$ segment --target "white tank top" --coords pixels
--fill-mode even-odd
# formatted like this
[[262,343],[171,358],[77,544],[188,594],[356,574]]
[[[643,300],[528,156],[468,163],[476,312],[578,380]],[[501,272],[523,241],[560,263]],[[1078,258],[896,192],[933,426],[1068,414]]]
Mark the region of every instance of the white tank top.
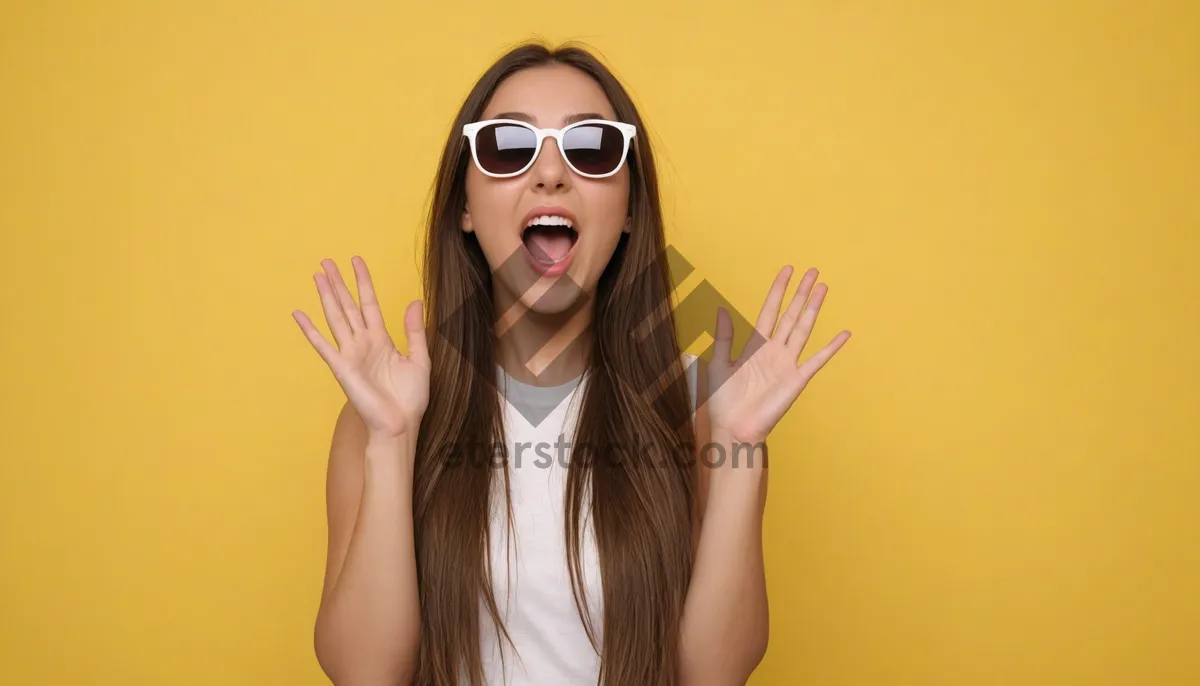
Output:
[[[513,531],[508,530],[505,510],[503,472],[492,478],[490,563],[495,600],[512,644],[503,643],[503,664],[501,659],[502,635],[498,635],[484,603],[480,603],[480,639],[485,678],[488,686],[567,686],[596,684],[600,665],[599,653],[590,642],[576,605],[569,574],[564,534],[565,488],[567,467],[587,377],[549,388],[521,383],[498,368],[505,434],[511,458],[509,473],[512,501]],[[591,520],[584,515],[581,558],[585,596],[597,642],[602,641],[603,613],[598,555]],[[696,400],[696,356],[683,356],[693,408]]]

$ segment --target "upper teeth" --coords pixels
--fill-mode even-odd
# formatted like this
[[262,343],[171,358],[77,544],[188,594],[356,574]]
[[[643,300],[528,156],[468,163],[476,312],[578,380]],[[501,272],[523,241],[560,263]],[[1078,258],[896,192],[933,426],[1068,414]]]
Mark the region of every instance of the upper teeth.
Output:
[[533,218],[527,225],[527,227],[536,225],[557,226],[565,226],[573,229],[573,223],[568,219],[564,217],[555,215],[544,215]]

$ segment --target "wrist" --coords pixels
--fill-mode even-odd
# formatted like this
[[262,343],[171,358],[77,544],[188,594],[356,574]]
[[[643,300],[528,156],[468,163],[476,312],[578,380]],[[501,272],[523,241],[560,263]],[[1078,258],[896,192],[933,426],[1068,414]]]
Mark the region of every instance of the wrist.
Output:
[[367,438],[366,449],[366,456],[369,461],[391,461],[406,460],[411,463],[415,454],[417,441],[415,435],[409,433],[393,435],[369,434]]
[[739,438],[730,431],[715,425],[711,430],[709,442],[700,456],[704,466],[718,471],[730,470],[759,472],[768,468],[768,453],[766,439],[748,440]]
[[709,470],[706,509],[715,512],[721,512],[723,517],[732,516],[740,512],[748,516],[761,517],[764,511],[767,487],[768,452],[766,441],[751,442],[735,439],[733,435],[714,426],[707,457],[702,457],[702,468]]

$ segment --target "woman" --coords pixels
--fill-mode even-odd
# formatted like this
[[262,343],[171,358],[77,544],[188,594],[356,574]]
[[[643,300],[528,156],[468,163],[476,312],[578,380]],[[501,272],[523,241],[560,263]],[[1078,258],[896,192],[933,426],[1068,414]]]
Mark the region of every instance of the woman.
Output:
[[612,74],[584,50],[525,45],[504,56],[481,77],[460,110],[441,159],[426,241],[424,297],[405,309],[406,356],[392,343],[363,259],[352,259],[358,304],[331,260],[314,277],[333,342],[327,341],[301,311],[294,314],[300,327],[349,398],[334,430],[328,472],[329,560],[314,633],[317,659],[335,684],[618,684],[743,684],[766,652],[768,620],[760,531],[766,487],[765,439],[811,378],[850,336],[846,331],[801,364],[797,363],[826,291],[810,268],[779,318],[792,269],[780,270],[761,309],[752,343],[731,361],[732,325],[727,312],[717,311],[713,362],[701,373],[682,355],[668,303],[672,291],[653,156],[637,108]]

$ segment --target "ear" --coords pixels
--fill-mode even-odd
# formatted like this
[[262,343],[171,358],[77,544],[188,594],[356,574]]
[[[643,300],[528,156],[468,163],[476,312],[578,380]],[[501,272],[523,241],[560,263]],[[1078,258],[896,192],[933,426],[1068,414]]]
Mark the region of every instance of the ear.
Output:
[[464,233],[472,233],[474,230],[473,223],[469,211],[464,206],[461,216],[461,228]]
[[631,225],[631,216],[628,215],[622,228],[622,233],[630,233]]

